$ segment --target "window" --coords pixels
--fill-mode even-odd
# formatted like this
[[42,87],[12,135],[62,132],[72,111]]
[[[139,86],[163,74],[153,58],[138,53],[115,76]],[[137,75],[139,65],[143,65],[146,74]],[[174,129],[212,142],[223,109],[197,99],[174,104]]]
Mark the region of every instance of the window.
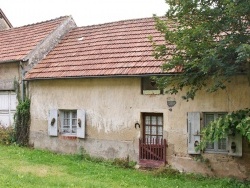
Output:
[[73,111],[61,111],[61,119],[62,117],[61,124],[61,133],[64,134],[76,134],[77,132],[77,111],[75,110],[71,110]]
[[163,115],[161,114],[144,114],[144,137],[145,141],[150,143],[154,143],[160,139],[164,138],[163,137]]
[[[219,139],[218,142],[211,143],[207,144],[206,151],[211,152],[219,152],[224,153],[228,152],[227,149],[227,138],[222,138],[224,139]],[[211,122],[220,117],[225,115],[227,113],[205,113],[204,116],[205,116],[205,120],[204,124],[205,126],[209,124]]]
[[153,80],[149,77],[143,77],[141,80],[142,90],[142,94],[163,94],[163,90],[158,89],[155,81]]
[[84,109],[70,110],[65,110],[51,109],[49,110],[48,123],[48,134],[51,136],[58,136],[58,134],[60,134],[68,136],[75,136],[79,138],[85,138],[85,111]]

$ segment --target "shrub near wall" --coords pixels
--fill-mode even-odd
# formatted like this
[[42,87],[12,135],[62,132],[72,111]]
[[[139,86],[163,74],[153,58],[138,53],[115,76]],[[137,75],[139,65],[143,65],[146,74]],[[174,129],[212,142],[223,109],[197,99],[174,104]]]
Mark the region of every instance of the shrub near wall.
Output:
[[0,125],[0,143],[3,144],[8,145],[12,143],[14,139],[14,131],[13,127],[6,127],[2,125]]
[[29,142],[29,137],[30,119],[30,100],[26,98],[24,101],[19,101],[15,115],[15,140],[17,144],[23,146],[27,146]]

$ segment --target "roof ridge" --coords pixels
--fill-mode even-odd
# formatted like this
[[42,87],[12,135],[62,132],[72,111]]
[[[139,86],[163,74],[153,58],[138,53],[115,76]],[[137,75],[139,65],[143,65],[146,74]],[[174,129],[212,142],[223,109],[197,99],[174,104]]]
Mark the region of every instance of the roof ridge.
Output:
[[68,16],[62,16],[52,19],[39,22],[34,23],[21,26],[17,27],[13,27],[12,29],[23,28],[23,27],[27,27],[39,24],[41,24],[54,21],[66,18],[73,17],[70,15]]
[[[149,17],[139,18],[128,19],[116,21],[103,23],[99,24],[88,25],[86,26],[81,26],[74,29],[79,29],[83,28],[82,29],[84,28],[98,26],[103,26],[111,24],[116,24],[124,22],[140,21],[152,19],[155,17],[153,16]],[[164,16],[158,16],[156,17],[163,18],[164,18]]]

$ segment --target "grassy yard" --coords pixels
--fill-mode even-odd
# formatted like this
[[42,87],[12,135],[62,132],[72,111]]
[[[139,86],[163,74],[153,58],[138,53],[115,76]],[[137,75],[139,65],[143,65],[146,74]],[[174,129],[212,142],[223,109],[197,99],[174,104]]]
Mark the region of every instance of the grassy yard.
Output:
[[14,146],[4,146],[0,145],[0,187],[19,187],[30,187],[34,188],[43,187],[95,187],[100,188],[105,187],[109,188],[124,187],[153,187],[160,188],[165,187],[170,188],[175,187],[184,188],[193,187],[191,188],[204,187],[223,187],[227,188],[234,187],[250,187],[250,183],[242,183],[234,180],[226,179],[215,179],[192,175],[184,175],[172,173],[157,173],[153,171],[143,171],[132,169],[126,169],[116,166],[110,162],[91,159],[82,155],[66,155],[51,153],[46,151],[36,150]]

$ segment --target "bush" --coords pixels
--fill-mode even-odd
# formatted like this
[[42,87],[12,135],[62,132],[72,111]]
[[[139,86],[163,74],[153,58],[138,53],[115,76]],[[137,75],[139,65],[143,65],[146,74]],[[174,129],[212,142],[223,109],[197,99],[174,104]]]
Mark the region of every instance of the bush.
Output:
[[155,176],[175,176],[180,175],[180,172],[178,170],[174,169],[170,166],[164,167],[166,166],[161,166],[161,167],[154,170],[153,173]]
[[9,145],[13,142],[14,138],[14,129],[10,126],[11,127],[6,127],[2,125],[0,125],[0,143],[5,145]]
[[112,162],[113,165],[118,166],[124,168],[135,168],[133,167],[137,164],[134,162],[129,160],[129,156],[125,157],[127,158],[115,158]]

